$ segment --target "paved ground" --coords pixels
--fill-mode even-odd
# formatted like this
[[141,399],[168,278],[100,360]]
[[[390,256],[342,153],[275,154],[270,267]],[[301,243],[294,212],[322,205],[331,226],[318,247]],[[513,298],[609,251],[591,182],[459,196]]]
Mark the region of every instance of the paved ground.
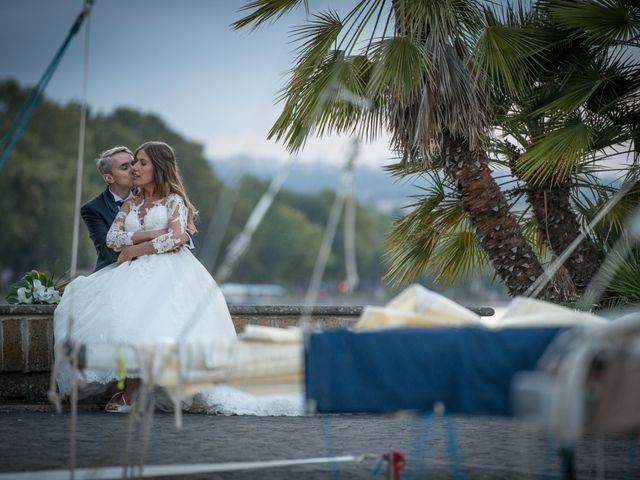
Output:
[[[481,417],[455,417],[453,422],[457,438],[461,477],[455,477],[449,467],[446,424],[441,418],[432,423],[427,440],[421,439],[422,423],[420,418],[408,415],[394,417],[357,415],[298,417],[268,417],[185,415],[183,430],[176,430],[173,415],[156,413],[150,429],[147,464],[185,464],[286,459],[352,454],[379,453],[394,446],[408,454],[409,465],[401,478],[462,478],[485,479],[546,478],[558,478],[556,458],[550,441],[510,420]],[[70,415],[0,407],[0,473],[45,469],[62,469],[68,466]],[[77,466],[82,467],[100,467],[122,465],[127,461],[126,446],[130,420],[128,416],[86,411],[79,413],[77,425]],[[632,444],[622,437],[586,438],[578,447],[578,478],[640,478],[640,461],[629,462]],[[173,477],[195,479],[360,478],[371,478],[377,460],[366,460],[360,463],[292,467]],[[135,460],[142,436],[135,434],[130,456]],[[598,477],[598,463],[603,473]],[[141,426],[134,423],[134,430]]]

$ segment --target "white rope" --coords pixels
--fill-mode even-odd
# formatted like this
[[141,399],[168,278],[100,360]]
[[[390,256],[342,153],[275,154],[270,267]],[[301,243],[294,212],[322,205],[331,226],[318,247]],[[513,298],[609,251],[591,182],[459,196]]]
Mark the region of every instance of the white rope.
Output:
[[83,168],[85,144],[86,116],[88,72],[90,45],[90,16],[93,0],[85,0],[86,21],[85,28],[84,62],[81,109],[79,133],[77,167],[76,184],[72,241],[71,263],[70,270],[70,277],[75,278],[77,271],[77,262],[79,238],[79,223],[82,188]]
[[210,219],[207,231],[203,238],[198,257],[205,268],[213,275],[215,266],[223,240],[228,228],[233,210],[238,198],[244,174],[239,174],[228,182],[228,185],[222,187],[217,200],[215,209]]
[[[346,274],[346,279],[347,287],[349,292],[353,291],[359,284],[359,278],[357,269],[356,250],[356,212],[357,202],[354,190],[353,173],[352,171],[349,180],[349,189],[345,206],[344,237],[345,264]],[[355,140],[353,147],[357,152],[358,144]]]
[[78,389],[82,373],[79,367],[79,357],[81,348],[80,344],[69,339],[56,355],[56,359],[53,366],[50,379],[50,388],[48,394],[49,399],[55,406],[57,413],[61,413],[62,409],[60,396],[56,387],[56,379],[61,369],[67,367],[71,369],[71,374],[73,379],[70,403],[70,412],[69,461],[69,477],[74,480],[75,476],[77,419]]
[[[166,477],[171,476],[246,470],[253,470],[315,464],[334,463],[361,462],[367,459],[379,458],[379,455],[367,454],[358,456],[350,455],[331,457],[321,457],[302,459],[279,460],[248,462],[237,462],[194,464],[145,465],[138,473],[140,478],[149,478],[159,476]],[[0,480],[30,480],[36,478],[43,480],[68,480],[70,472],[69,470],[42,470],[38,471],[0,473]],[[75,479],[80,480],[98,479],[103,480],[122,478],[123,471],[122,467],[106,467],[102,468],[87,468],[75,470]]]
[[[70,425],[69,446],[70,451],[69,458],[69,463],[70,479],[73,480],[75,479],[77,444],[77,421],[78,417],[77,413],[78,397],[78,381],[76,376],[73,381],[70,401],[71,405]],[[71,368],[75,371],[78,370],[78,362],[79,344],[75,344],[69,358]]]

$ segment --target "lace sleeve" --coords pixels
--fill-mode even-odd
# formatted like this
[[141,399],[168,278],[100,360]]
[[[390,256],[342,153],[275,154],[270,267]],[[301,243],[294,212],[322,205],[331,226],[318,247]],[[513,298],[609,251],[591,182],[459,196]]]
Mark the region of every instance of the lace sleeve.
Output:
[[120,249],[124,246],[129,246],[134,244],[132,239],[134,232],[127,232],[124,228],[124,222],[126,217],[129,212],[131,203],[130,201],[126,201],[116,216],[106,236],[106,243],[109,248],[116,250]]
[[184,243],[183,240],[187,226],[188,210],[181,196],[176,194],[172,194],[167,197],[167,209],[169,218],[168,223],[168,232],[151,240],[156,253],[163,253],[174,250],[175,248]]

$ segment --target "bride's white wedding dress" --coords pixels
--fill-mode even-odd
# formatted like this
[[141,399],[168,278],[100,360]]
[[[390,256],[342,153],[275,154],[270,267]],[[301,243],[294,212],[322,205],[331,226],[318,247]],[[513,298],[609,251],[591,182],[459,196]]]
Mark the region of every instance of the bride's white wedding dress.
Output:
[[[158,201],[142,215],[141,204],[129,199],[117,216],[107,236],[107,245],[115,249],[132,244],[133,233],[143,230],[169,229],[167,233],[152,240],[156,254],[146,255],[125,263],[111,265],[87,277],[78,277],[66,287],[63,297],[54,314],[55,352],[59,351],[71,324],[71,337],[82,344],[138,344],[147,340],[169,337],[187,341],[219,338],[236,339],[236,333],[222,292],[211,276],[187,248],[172,252],[181,242],[186,229],[188,211],[181,196],[172,194]],[[277,396],[270,398],[255,397],[226,386],[217,386],[200,393],[197,398],[198,409],[217,413],[232,414],[280,415],[302,413],[302,402],[291,396]],[[118,371],[85,370],[85,382],[90,385],[105,385],[119,378]],[[66,396],[71,392],[73,379],[70,369],[61,369],[57,379],[60,394]]]

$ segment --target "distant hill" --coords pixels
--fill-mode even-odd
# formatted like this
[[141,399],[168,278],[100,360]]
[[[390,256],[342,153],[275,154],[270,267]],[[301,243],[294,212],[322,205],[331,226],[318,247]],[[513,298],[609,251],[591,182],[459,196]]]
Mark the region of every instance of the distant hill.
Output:
[[[355,165],[355,181],[356,195],[361,202],[381,212],[394,214],[399,214],[402,207],[412,202],[411,196],[419,193],[417,187],[412,184],[410,180],[396,178],[385,172],[383,167],[376,168],[363,165]],[[284,188],[298,193],[311,194],[326,190],[334,190],[338,188],[341,174],[341,166],[324,163],[311,164],[303,163],[298,163],[291,166]],[[264,158],[250,158],[243,156],[237,156],[224,159],[208,159],[214,167],[216,174],[226,182],[244,173],[265,180],[270,179],[281,169],[281,164],[272,159]]]

